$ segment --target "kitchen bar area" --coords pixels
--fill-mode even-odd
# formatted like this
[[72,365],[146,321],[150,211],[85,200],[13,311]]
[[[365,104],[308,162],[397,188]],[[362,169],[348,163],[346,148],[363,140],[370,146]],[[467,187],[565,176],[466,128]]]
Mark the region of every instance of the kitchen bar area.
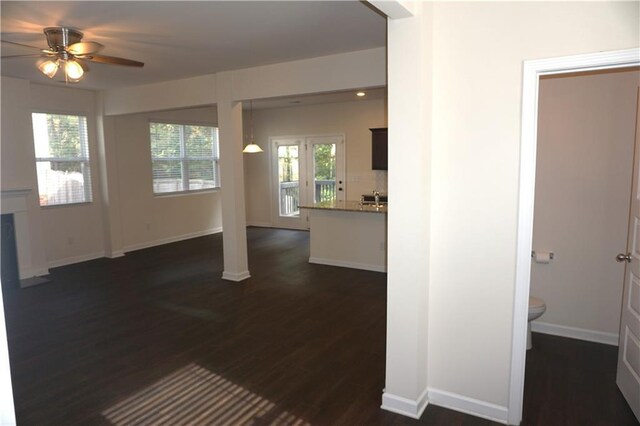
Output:
[[382,272],[386,272],[387,203],[379,200],[379,196],[373,196],[378,199],[371,201],[363,196],[360,201],[337,201],[313,204],[299,207],[309,211],[310,237],[310,255],[309,262],[314,263]]

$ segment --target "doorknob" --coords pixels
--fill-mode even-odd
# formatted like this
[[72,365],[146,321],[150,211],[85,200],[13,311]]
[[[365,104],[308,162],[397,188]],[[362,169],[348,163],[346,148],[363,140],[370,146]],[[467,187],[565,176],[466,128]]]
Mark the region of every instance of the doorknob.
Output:
[[616,261],[619,262],[625,262],[625,261],[630,263],[632,261],[631,254],[629,253],[625,254],[623,253],[619,253],[616,257]]

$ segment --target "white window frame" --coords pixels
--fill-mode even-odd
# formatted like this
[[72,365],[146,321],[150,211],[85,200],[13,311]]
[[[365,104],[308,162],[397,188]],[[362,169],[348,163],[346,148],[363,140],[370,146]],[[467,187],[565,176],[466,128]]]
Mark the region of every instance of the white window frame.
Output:
[[39,114],[69,116],[84,118],[84,121],[79,119],[79,136],[81,140],[80,146],[81,152],[81,157],[39,157],[35,156],[35,133],[33,138],[36,169],[39,162],[75,162],[80,164],[84,182],[83,188],[85,201],[50,204],[40,205],[40,183],[37,175],[38,197],[39,206],[46,209],[89,204],[93,203],[93,179],[91,171],[92,166],[91,161],[88,132],[89,122],[87,114],[70,111],[32,110],[31,114],[32,130],[33,132],[33,114]]
[[[149,120],[149,143],[152,166],[152,190],[155,197],[175,196],[186,195],[194,193],[212,192],[220,190],[220,176],[219,163],[220,159],[219,146],[219,128],[215,125],[208,123],[183,122],[177,121],[155,120]],[[179,126],[180,142],[180,157],[169,157],[155,158],[151,149],[151,124],[166,124]],[[215,129],[216,135],[215,142],[217,145],[217,150],[218,156],[194,157],[186,155],[185,126],[204,127]],[[184,189],[179,191],[165,192],[155,192],[154,187],[153,164],[154,161],[180,162],[181,166],[182,185]],[[214,163],[214,177],[217,177],[213,188],[197,189],[189,189],[189,170],[187,162],[191,160],[200,161],[207,161],[212,160]]]

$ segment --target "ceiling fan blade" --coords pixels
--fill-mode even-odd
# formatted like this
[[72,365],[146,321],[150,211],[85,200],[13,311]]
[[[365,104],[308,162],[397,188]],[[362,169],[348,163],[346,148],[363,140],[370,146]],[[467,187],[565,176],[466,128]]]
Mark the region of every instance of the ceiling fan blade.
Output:
[[33,49],[42,50],[40,47],[33,46],[27,45],[20,43],[13,42],[5,40],[0,40],[0,42],[17,46],[29,48]]
[[116,57],[107,56],[101,55],[83,55],[79,58],[89,61],[108,64],[120,65],[136,67],[143,67],[144,63],[132,60]]
[[46,55],[42,54],[25,54],[23,55],[12,55],[4,56],[0,57],[0,59],[10,59],[14,58],[31,57],[46,57]]
[[67,50],[74,55],[88,55],[100,51],[105,47],[101,44],[96,42],[78,42],[69,46]]

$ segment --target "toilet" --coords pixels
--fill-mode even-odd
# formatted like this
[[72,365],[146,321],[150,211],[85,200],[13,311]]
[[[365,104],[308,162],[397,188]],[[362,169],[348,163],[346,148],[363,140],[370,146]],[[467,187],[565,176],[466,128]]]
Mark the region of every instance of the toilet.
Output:
[[546,305],[544,301],[540,299],[530,296],[529,299],[528,317],[527,334],[527,350],[532,349],[531,328],[531,321],[532,321],[540,317],[546,310]]

